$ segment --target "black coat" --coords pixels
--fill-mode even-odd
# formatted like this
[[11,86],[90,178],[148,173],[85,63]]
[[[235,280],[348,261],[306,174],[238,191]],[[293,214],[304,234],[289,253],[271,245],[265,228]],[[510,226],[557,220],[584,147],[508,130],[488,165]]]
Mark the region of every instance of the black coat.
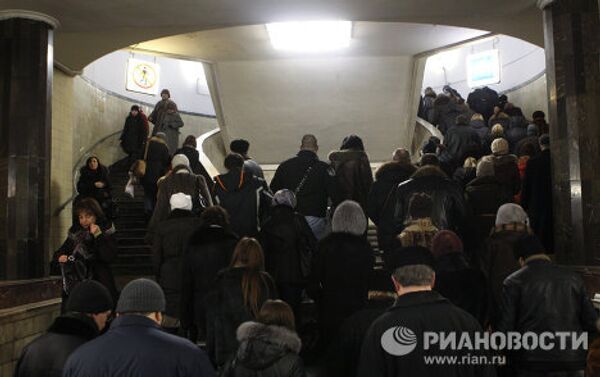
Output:
[[458,167],[454,172],[452,176],[453,181],[457,182],[463,189],[466,187],[469,182],[476,178],[476,168],[472,167]]
[[542,241],[548,252],[554,252],[553,232],[552,179],[550,149],[541,152],[539,156],[532,158],[528,160],[524,178],[522,197],[522,205],[528,214],[534,231]]
[[519,157],[524,156],[527,148],[533,148],[534,154],[529,157],[535,157],[541,152],[539,144],[539,136],[528,136],[519,141],[515,147],[514,153]]
[[304,216],[325,217],[327,209],[328,199],[332,197],[334,192],[335,186],[334,174],[327,163],[320,161],[314,152],[306,150],[301,150],[296,157],[287,160],[280,164],[277,169],[269,186],[274,193],[282,189],[297,190],[299,185],[306,173],[309,167],[312,167],[311,171],[297,195],[297,203],[296,210]]
[[310,260],[316,249],[317,240],[304,217],[286,205],[278,205],[271,209],[269,218],[263,225],[258,238],[263,248],[265,260],[265,269],[272,276],[276,283],[294,284],[303,283],[306,277],[303,273],[301,265],[304,260],[310,268]]
[[311,276],[310,293],[316,300],[319,307],[320,317],[323,332],[327,341],[332,339],[327,335],[333,335],[341,323],[343,319],[362,309],[368,300],[369,278],[373,269],[374,257],[372,249],[365,236],[358,236],[347,233],[331,233],[319,242],[314,268]]
[[381,250],[387,250],[391,248],[390,239],[385,237],[394,231],[392,222],[380,220],[393,217],[393,206],[389,205],[394,199],[398,185],[410,178],[417,168],[412,165],[402,164],[395,162],[389,162],[381,166],[375,173],[375,181],[372,186],[368,198],[368,205],[367,212],[369,217],[377,227],[378,243]]
[[298,355],[301,348],[301,341],[297,334],[281,326],[267,325],[255,322],[245,322],[237,330],[237,339],[240,345],[234,357],[227,365],[220,377],[302,377],[306,375],[302,359]]
[[159,223],[156,229],[152,246],[153,263],[156,280],[164,291],[166,302],[166,308],[165,313],[172,317],[179,318],[180,303],[182,282],[182,262],[189,237],[201,226],[201,220],[190,211],[180,210],[173,210],[167,219]]
[[[527,137],[527,124],[525,120],[521,117],[511,117],[511,125],[509,129],[505,131],[505,137],[508,142],[511,153],[516,154],[516,148],[518,143],[523,139]],[[518,123],[512,123],[516,121]],[[520,119],[523,119],[521,122]]]
[[452,230],[462,236],[463,226],[467,213],[467,209],[462,190],[458,184],[450,180],[439,168],[431,166],[426,166],[417,170],[411,179],[399,185],[396,194],[395,200],[389,204],[395,207],[393,219],[387,220],[393,222],[395,229],[393,233],[389,235],[392,238],[401,233],[408,218],[408,206],[411,196],[416,193],[425,193],[431,196],[433,201],[433,209],[431,218],[438,228]]
[[518,161],[515,155],[504,155],[500,156],[496,156],[492,157],[494,165],[494,172],[497,179],[505,189],[508,195],[514,196],[514,195],[518,194],[521,189],[521,178],[518,167]]
[[174,155],[178,154],[182,154],[186,156],[189,160],[191,169],[194,174],[203,176],[209,186],[212,187],[213,182],[212,178],[200,161],[199,157],[199,153],[197,149],[192,146],[184,144],[183,146],[174,153]]
[[241,237],[246,236],[253,237],[258,234],[261,221],[264,219],[271,205],[272,197],[268,187],[265,181],[241,170],[237,169],[215,177],[215,184],[213,188],[213,193],[216,203],[226,209],[230,216],[230,221],[232,230]]
[[152,137],[149,141],[147,158],[146,159],[146,172],[142,180],[144,187],[148,186],[156,188],[158,179],[165,175],[168,170],[170,162],[170,155],[169,150],[165,142],[161,139],[157,137]]
[[157,376],[192,377],[215,377],[215,372],[204,351],[189,341],[180,337],[166,333],[160,326],[151,319],[137,315],[125,315],[115,319],[107,333],[85,344],[75,351],[68,360],[65,368],[64,377],[73,377],[80,376],[93,377]]
[[467,103],[472,110],[483,115],[484,119],[487,121],[493,114],[494,108],[498,101],[498,93],[489,87],[485,87],[476,89],[469,94],[467,98]]
[[96,337],[99,333],[97,326],[91,317],[81,314],[75,314],[73,313],[56,318],[46,333],[33,341],[23,350],[15,369],[14,377],[62,377],[63,369],[68,358],[78,347]]
[[[504,282],[501,318],[497,329],[502,332],[515,331],[523,334],[527,332],[539,333],[546,332],[597,332],[596,323],[598,315],[588,298],[580,274],[552,263],[548,258],[531,258],[520,270],[512,274]],[[532,351],[521,350],[510,355],[513,361],[518,367],[535,370],[546,371],[581,370],[585,369],[587,349],[571,350],[571,337],[567,337],[565,350],[557,346],[550,350],[543,350],[539,347]]]
[[449,129],[453,128],[456,124],[456,118],[465,112],[464,107],[460,105],[454,100],[446,96],[440,96],[435,99],[433,111],[430,112],[429,120],[432,124],[436,125],[443,134],[446,134]]
[[[98,224],[102,233],[97,237],[93,236],[89,230],[82,228],[78,223],[70,228],[67,238],[61,246],[54,254],[52,260],[51,267],[53,274],[61,274],[58,259],[61,255],[73,256],[75,260],[83,262],[88,272],[87,277],[97,281],[104,285],[111,293],[116,304],[118,294],[113,274],[110,265],[116,257],[118,251],[115,236],[114,238],[115,229],[112,224],[99,222]],[[65,264],[65,271],[69,270],[68,264],[75,263],[70,261]]]
[[436,276],[434,289],[455,305],[469,313],[483,325],[486,317],[487,301],[485,278],[481,271],[477,269],[470,268],[463,253],[452,253],[441,256],[437,259],[435,269]]
[[217,278],[218,272],[226,268],[230,263],[233,252],[238,241],[238,237],[230,231],[216,226],[204,226],[191,233],[183,261],[180,320],[183,328],[190,330],[190,337],[192,341],[196,340],[198,332],[204,334],[206,326],[205,307],[205,298]]
[[462,164],[467,157],[473,157],[478,158],[481,154],[481,140],[476,131],[464,124],[460,124],[448,130],[445,136],[443,145],[445,146],[440,155],[440,161],[445,164],[453,167],[452,172],[457,167],[462,165]]
[[472,130],[476,132],[480,139],[482,147],[487,139],[488,139],[490,132],[490,130],[484,120],[480,120],[476,119],[477,120],[471,120],[469,124],[469,126]]
[[[207,334],[206,345],[209,356],[214,365],[221,366],[225,364],[236,351],[238,344],[236,333],[237,328],[243,323],[254,319],[252,314],[243,301],[242,280],[247,268],[230,268],[220,272],[210,292],[206,298],[206,316]],[[278,296],[272,279],[265,271],[261,275],[263,284],[260,290],[258,301],[258,309],[267,299],[276,299]]]
[[[101,205],[105,201],[111,199],[111,184],[108,176],[109,174],[108,170],[104,165],[99,165],[97,169],[93,170],[86,166],[82,167],[80,170],[80,175],[77,184],[77,190],[81,198],[89,197],[96,199]],[[97,188],[95,185],[96,182],[102,182],[105,186],[102,188]]]
[[366,213],[367,209],[367,198],[373,182],[373,176],[369,160],[367,155],[364,151],[352,150],[342,150],[329,153],[329,159],[335,171],[335,186],[334,207],[345,200],[352,200],[358,202]]
[[127,155],[132,155],[134,154],[141,157],[144,151],[144,146],[148,136],[148,130],[146,127],[143,117],[139,114],[135,117],[130,114],[126,119],[124,127],[120,138],[121,146]]
[[[408,375],[422,377],[486,376],[495,376],[495,372],[492,367],[487,367],[469,365],[425,364],[424,356],[432,355],[453,356],[460,358],[468,354],[477,355],[478,351],[463,351],[441,350],[434,343],[429,350],[424,350],[421,340],[425,331],[444,332],[454,331],[471,333],[483,331],[477,320],[469,314],[455,306],[436,292],[432,291],[406,293],[399,297],[393,307],[389,309],[374,322],[370,328],[363,343],[358,372],[358,377],[393,377],[405,375],[409,370]],[[402,326],[416,334],[417,343],[414,351],[400,357],[387,353],[382,346],[384,333],[398,326]],[[386,336],[384,340],[390,337]]]

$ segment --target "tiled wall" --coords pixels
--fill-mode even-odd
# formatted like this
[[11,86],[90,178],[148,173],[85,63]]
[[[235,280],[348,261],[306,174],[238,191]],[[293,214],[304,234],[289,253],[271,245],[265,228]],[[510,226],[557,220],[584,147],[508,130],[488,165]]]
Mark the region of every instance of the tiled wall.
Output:
[[17,361],[24,347],[34,339],[46,332],[48,327],[55,317],[59,315],[60,309],[60,299],[51,300],[4,310],[0,310],[0,376],[12,376]]

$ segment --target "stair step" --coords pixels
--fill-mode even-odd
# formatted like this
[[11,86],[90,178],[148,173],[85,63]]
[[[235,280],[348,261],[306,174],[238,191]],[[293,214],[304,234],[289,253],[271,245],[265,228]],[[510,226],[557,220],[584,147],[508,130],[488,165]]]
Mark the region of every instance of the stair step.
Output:
[[138,245],[123,245],[118,248],[119,255],[130,254],[145,254],[150,255],[152,251],[150,250],[152,250],[150,246],[145,244],[142,244]]
[[139,246],[146,245],[144,239],[143,235],[142,237],[117,237],[117,239],[119,247],[126,246]]
[[147,226],[145,219],[125,219],[117,218],[115,221],[115,226],[119,229],[124,229],[143,228]]
[[118,239],[125,238],[144,238],[146,234],[146,230],[147,229],[143,228],[134,229],[136,228],[132,228],[128,229],[124,229],[116,231],[116,236]]

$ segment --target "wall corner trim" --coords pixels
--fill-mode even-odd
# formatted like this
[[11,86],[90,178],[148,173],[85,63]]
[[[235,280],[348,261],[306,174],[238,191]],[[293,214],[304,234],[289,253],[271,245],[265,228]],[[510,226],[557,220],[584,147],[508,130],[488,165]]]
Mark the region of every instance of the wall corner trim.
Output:
[[55,18],[49,15],[42,13],[34,11],[21,9],[8,9],[0,11],[0,20],[5,20],[15,18],[19,18],[26,19],[43,22],[47,24],[54,29],[60,28],[60,22]]
[[54,67],[67,75],[71,77],[74,77],[82,74],[82,70],[74,70],[55,59],[54,62]]

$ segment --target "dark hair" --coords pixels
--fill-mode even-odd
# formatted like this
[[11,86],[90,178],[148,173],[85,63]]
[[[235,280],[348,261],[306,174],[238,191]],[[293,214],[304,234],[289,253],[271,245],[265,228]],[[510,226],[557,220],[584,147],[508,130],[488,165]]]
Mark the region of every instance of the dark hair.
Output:
[[293,311],[287,303],[281,300],[266,300],[257,316],[257,321],[266,325],[271,325],[284,327],[295,332],[295,319]]
[[86,160],[85,167],[89,167],[90,162],[94,159],[98,162],[98,169],[100,169],[102,165],[101,164],[99,158],[96,156],[91,156]]
[[461,114],[456,117],[456,125],[467,125],[468,123],[468,118],[466,115],[462,114]]
[[91,198],[83,198],[77,202],[74,208],[73,212],[76,217],[80,215],[81,213],[85,213],[93,215],[96,217],[97,221],[105,219],[105,216],[100,205],[95,199]]
[[262,248],[259,242],[255,238],[244,237],[237,244],[230,263],[230,268],[239,267],[243,267],[246,269],[243,275],[241,287],[245,306],[255,318],[259,312],[259,300],[261,296],[269,296],[269,294],[263,295],[263,287],[269,287],[265,280],[264,265],[264,256]]
[[211,206],[207,208],[201,213],[200,218],[205,226],[213,225],[217,225],[225,228],[229,228],[230,224],[229,214],[223,207],[216,205],[218,206]]
[[435,154],[437,151],[437,149],[441,142],[439,138],[432,135],[429,139],[424,142],[421,151],[424,154],[430,154],[428,153]]
[[525,156],[529,156],[531,157],[535,155],[536,153],[536,149],[533,144],[529,143],[525,143],[519,152],[519,157]]
[[170,92],[168,89],[163,89],[161,92],[161,97],[163,93],[164,94],[167,94],[169,98],[171,97]]
[[540,118],[545,118],[545,113],[542,111],[538,110],[533,112],[532,117],[533,119]]
[[426,153],[421,156],[419,163],[420,168],[421,167],[426,166],[435,166],[439,167],[440,163],[439,159],[436,154],[430,153]]
[[139,113],[139,109],[140,110],[138,105],[135,105],[131,106],[130,112],[131,111],[138,111]]
[[197,147],[197,141],[195,136],[194,135],[190,135],[185,138],[183,145],[187,145],[192,146],[195,148]]
[[237,153],[231,153],[226,156],[226,157],[224,161],[224,165],[227,170],[232,170],[238,168],[242,168],[244,164],[244,160],[243,156]]
[[408,212],[409,216],[413,219],[415,219],[431,217],[433,205],[432,197],[425,193],[416,193],[411,196],[409,201]]
[[232,141],[231,140],[230,147],[231,152],[237,153],[243,155],[247,154],[249,149],[250,144],[247,140],[241,139],[237,139]]
[[364,145],[362,139],[358,136],[354,134],[350,134],[352,135],[349,135],[344,138],[340,149],[342,150],[346,150],[350,149],[363,151],[365,150]]
[[526,259],[532,255],[541,254],[545,254],[546,252],[545,248],[537,236],[528,234],[518,238],[514,245],[513,250],[513,254],[516,260],[520,258]]

